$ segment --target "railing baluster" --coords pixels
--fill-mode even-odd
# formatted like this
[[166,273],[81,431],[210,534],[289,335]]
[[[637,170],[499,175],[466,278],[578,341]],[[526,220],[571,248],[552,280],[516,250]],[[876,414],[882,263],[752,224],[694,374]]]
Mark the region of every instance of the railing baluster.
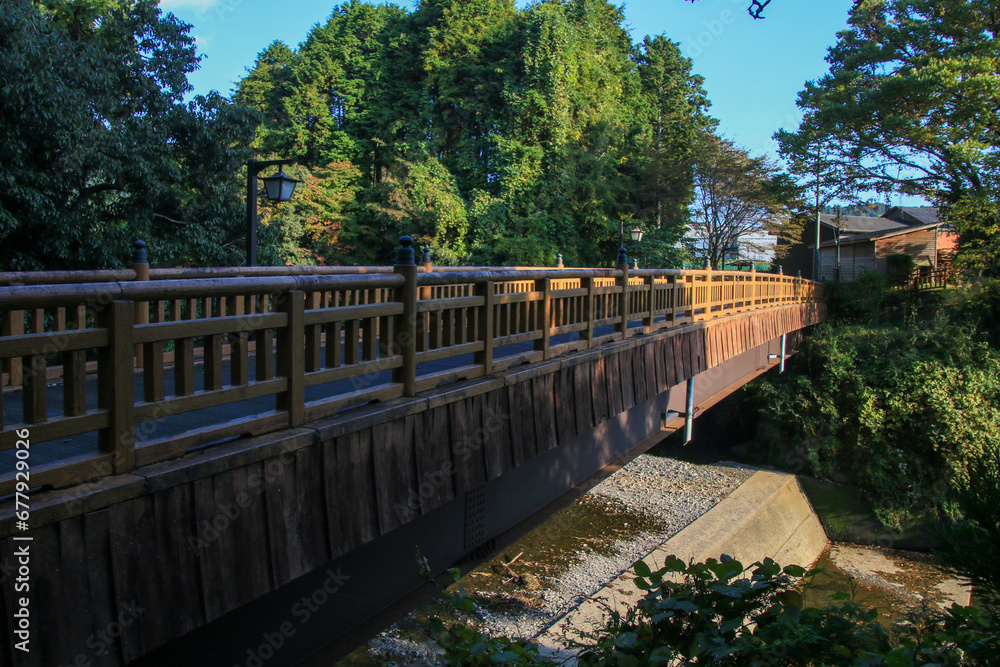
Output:
[[618,263],[615,270],[621,271],[621,276],[617,282],[620,289],[618,297],[618,315],[619,321],[616,327],[616,331],[621,334],[622,339],[628,338],[629,334],[628,322],[629,316],[629,271],[628,262],[623,249],[619,256]]
[[417,298],[418,294],[417,279],[417,268],[415,264],[412,246],[413,239],[407,236],[400,238],[401,246],[397,254],[397,263],[393,270],[404,278],[404,285],[397,290],[397,299],[403,303],[403,313],[398,316],[396,331],[397,341],[402,358],[402,365],[393,370],[393,381],[403,385],[403,395],[407,397],[415,396],[416,390],[416,376]]
[[278,330],[277,351],[277,359],[278,375],[287,379],[287,389],[276,396],[276,408],[288,412],[288,427],[294,427],[303,423],[305,403],[304,328],[305,292],[293,290],[287,292],[285,301],[281,304],[281,309],[288,317],[287,325]]
[[[257,381],[273,380],[275,363],[274,346],[275,335],[273,329],[260,329],[255,332],[255,373]],[[260,299],[260,313],[264,314],[274,311],[274,304],[270,294],[261,294]]]
[[493,371],[494,331],[494,318],[495,314],[494,297],[494,284],[491,280],[474,284],[475,295],[484,298],[484,303],[480,310],[476,340],[484,343],[483,350],[475,353],[474,360],[476,364],[483,366],[485,374],[490,375]]
[[46,384],[46,360],[44,355],[38,354],[29,356],[23,358],[23,389],[22,393],[24,422],[28,424],[47,422]]
[[[75,416],[83,414],[86,410],[86,353],[81,350],[63,352],[63,385],[64,413],[68,416]],[[77,306],[70,311],[70,323],[74,329],[86,329],[86,308],[82,306]]]
[[643,321],[644,333],[648,334],[652,334],[655,317],[655,276],[650,275],[645,277],[645,284],[647,288],[648,307],[648,311],[645,316]]
[[[230,346],[230,380],[232,386],[246,385],[249,381],[249,333],[242,323],[239,329],[229,334]],[[245,314],[245,300],[243,296],[229,297],[228,304],[229,315],[241,316]]]
[[[144,386],[144,400],[149,402],[162,400],[165,396],[164,383],[164,356],[163,349],[164,345],[162,341],[141,344],[142,354],[143,382]],[[156,301],[154,322],[162,322],[166,319],[162,301]]]
[[98,403],[100,408],[108,410],[110,414],[110,426],[99,433],[99,445],[101,450],[113,454],[114,472],[121,473],[131,469],[135,466],[134,391],[134,360],[133,327],[135,315],[135,304],[130,301],[114,301],[98,313],[98,326],[108,331],[108,346],[99,349],[98,362]]
[[542,291],[542,300],[536,303],[536,316],[534,324],[535,328],[541,330],[541,338],[534,341],[534,349],[542,352],[543,360],[551,357],[550,341],[552,317],[551,279],[545,278],[534,282],[534,291]]
[[[203,343],[204,367],[204,387],[206,391],[220,389],[223,385],[223,341],[221,335],[206,335]],[[207,320],[213,316],[221,317],[225,316],[224,308],[225,298],[220,296],[217,300],[217,310],[213,315],[211,299],[206,299],[206,307],[204,315]]]
[[[320,370],[321,366],[321,341],[322,325],[311,325],[306,327],[305,336],[305,363],[307,372],[314,372]],[[314,310],[320,307],[321,292],[311,292],[306,297],[307,301],[306,310]]]

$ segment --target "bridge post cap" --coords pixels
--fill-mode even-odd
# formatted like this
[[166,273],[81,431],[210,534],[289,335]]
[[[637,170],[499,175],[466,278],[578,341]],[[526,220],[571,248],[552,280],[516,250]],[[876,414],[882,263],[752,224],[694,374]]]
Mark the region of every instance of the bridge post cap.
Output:
[[399,238],[400,246],[397,252],[397,265],[407,266],[411,266],[415,265],[415,252],[413,246],[414,240],[410,235],[405,235]]
[[556,254],[556,266],[560,268],[564,266],[564,262],[563,255],[561,252]]
[[711,262],[709,258],[705,258],[705,270],[711,270],[712,268]]
[[628,262],[627,251],[624,246],[619,248],[618,252],[617,265],[625,265],[627,268]]
[[421,262],[426,264],[427,263],[431,263],[432,259],[431,258],[431,249],[429,246],[425,246],[422,250],[422,255]]
[[141,240],[137,240],[133,243],[134,249],[133,248],[132,264],[147,264],[148,260],[146,247],[146,243]]
[[782,265],[778,265],[778,273],[779,275],[783,275],[783,269]]

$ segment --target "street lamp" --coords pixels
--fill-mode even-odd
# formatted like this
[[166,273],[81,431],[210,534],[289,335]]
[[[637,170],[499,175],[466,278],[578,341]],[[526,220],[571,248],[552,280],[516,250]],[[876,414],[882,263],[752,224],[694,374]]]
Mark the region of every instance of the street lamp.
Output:
[[[631,240],[636,243],[641,242],[644,233],[642,229],[637,226],[629,231]],[[619,247],[624,247],[624,220],[620,220],[620,228]]]
[[[622,254],[625,250],[624,243],[624,236],[625,232],[623,218],[620,222],[619,249],[619,261],[623,261],[622,257],[626,256]],[[641,241],[643,236],[643,230],[637,226],[628,232],[633,242],[637,243]]]
[[278,166],[278,172],[271,176],[259,179],[264,182],[266,194],[269,200],[275,202],[285,202],[290,201],[297,183],[302,182],[285,174],[281,167],[292,160],[284,160],[272,160],[262,161],[250,160],[247,165],[247,266],[256,266],[257,262],[257,174],[262,170],[271,166]]

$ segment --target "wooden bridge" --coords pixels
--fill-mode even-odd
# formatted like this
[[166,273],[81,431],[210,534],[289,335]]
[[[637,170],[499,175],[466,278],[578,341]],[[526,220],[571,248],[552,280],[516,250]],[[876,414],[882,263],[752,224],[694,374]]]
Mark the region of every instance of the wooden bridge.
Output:
[[822,287],[801,278],[755,272],[630,270],[623,256],[615,269],[447,269],[417,265],[406,237],[395,267],[298,267],[150,270],[139,247],[132,271],[0,275],[0,359],[4,389],[0,408],[0,605],[8,642],[0,653],[0,665],[159,664],[193,658],[196,664],[293,664],[368,619],[392,620],[391,604],[422,586],[411,552],[417,544],[437,574],[463,560],[482,558],[553,511],[553,506],[625,457],[634,456],[743,383],[783,360],[805,328],[824,319]]

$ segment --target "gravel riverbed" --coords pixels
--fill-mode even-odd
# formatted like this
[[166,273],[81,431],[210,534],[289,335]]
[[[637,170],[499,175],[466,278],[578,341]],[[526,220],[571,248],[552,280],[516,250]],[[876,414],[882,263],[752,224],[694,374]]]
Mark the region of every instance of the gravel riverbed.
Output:
[[[700,465],[644,453],[490,561],[466,575],[461,583],[477,603],[478,624],[489,633],[514,637],[534,637],[575,606],[619,576],[641,558],[716,505],[756,471],[753,467],[728,462]],[[451,612],[432,603],[416,611],[369,642],[367,649],[368,664],[395,665],[441,665],[439,652],[433,644],[423,640],[419,624],[428,617]]]

